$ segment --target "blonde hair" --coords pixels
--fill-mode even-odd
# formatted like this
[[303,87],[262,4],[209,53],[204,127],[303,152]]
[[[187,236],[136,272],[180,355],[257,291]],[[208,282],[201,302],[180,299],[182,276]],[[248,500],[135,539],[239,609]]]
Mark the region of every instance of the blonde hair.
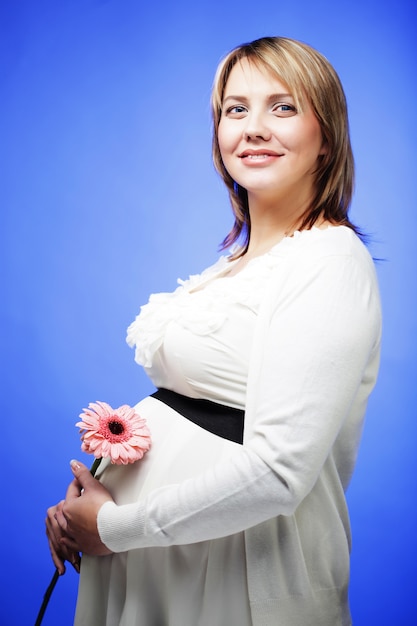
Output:
[[235,218],[234,226],[222,243],[222,249],[227,248],[243,235],[245,239],[242,254],[246,251],[250,236],[250,220],[247,193],[245,189],[235,183],[223,164],[218,143],[218,128],[221,116],[225,87],[233,67],[242,59],[246,59],[275,76],[284,83],[293,95],[297,109],[301,111],[308,101],[320,125],[326,152],[320,156],[315,176],[315,194],[297,226],[300,230],[311,228],[320,216],[332,224],[343,224],[358,232],[357,228],[349,221],[348,212],[353,190],[354,164],[350,140],[346,99],[340,80],[335,70],[323,55],[308,45],[295,40],[281,37],[265,37],[235,48],[221,61],[215,76],[211,100],[213,123],[213,160],[216,168],[227,187]]

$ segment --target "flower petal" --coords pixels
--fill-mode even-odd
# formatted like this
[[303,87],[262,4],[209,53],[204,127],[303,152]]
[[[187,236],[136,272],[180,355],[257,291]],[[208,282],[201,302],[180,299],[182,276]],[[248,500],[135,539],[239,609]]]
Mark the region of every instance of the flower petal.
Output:
[[114,409],[105,402],[98,401],[89,405],[79,416],[82,421],[77,422],[76,426],[80,429],[81,449],[85,452],[94,454],[95,458],[109,457],[112,463],[119,464],[125,464],[134,462],[142,457],[149,449],[151,444],[150,432],[146,424],[146,420],[136,413],[135,409],[126,404]]

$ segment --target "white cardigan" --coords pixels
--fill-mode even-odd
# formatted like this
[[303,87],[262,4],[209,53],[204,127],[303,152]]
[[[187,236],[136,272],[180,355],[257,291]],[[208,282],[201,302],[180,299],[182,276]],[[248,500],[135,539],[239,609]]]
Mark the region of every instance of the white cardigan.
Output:
[[118,552],[144,547],[194,543],[245,531],[248,586],[253,626],[346,626],[351,623],[347,597],[349,577],[350,529],[344,494],[353,471],[368,397],[375,383],[379,361],[381,318],[377,281],[371,256],[356,235],[345,226],[297,233],[272,250],[280,259],[272,274],[269,296],[261,305],[256,325],[248,381],[244,444],[230,460],[193,479],[156,490],[143,501],[129,505],[104,504],[98,514],[98,527],[101,539],[110,550]]

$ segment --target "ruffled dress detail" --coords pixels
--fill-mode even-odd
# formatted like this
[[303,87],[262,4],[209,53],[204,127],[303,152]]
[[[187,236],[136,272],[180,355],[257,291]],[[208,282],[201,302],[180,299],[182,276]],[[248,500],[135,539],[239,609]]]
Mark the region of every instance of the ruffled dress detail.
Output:
[[230,305],[237,304],[256,312],[258,308],[261,294],[270,275],[270,271],[276,266],[280,258],[271,252],[252,260],[243,271],[231,277],[226,276],[236,261],[229,261],[227,256],[221,256],[216,263],[199,274],[190,276],[187,280],[178,279],[178,287],[174,292],[152,294],[147,304],[141,307],[139,314],[129,327],[127,333],[127,342],[130,347],[135,347],[135,361],[146,369],[151,369],[155,355],[163,343],[168,326],[174,322],[190,332],[200,336],[209,335],[220,329],[230,314]]

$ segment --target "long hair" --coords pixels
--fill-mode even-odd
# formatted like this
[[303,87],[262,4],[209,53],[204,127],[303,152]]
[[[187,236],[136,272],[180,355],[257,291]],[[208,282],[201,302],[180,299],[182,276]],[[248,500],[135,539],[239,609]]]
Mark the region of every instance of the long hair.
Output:
[[301,230],[311,228],[320,216],[334,225],[347,225],[360,235],[359,231],[348,218],[348,211],[352,198],[354,179],[354,163],[350,140],[346,98],[339,78],[335,70],[325,57],[309,45],[284,37],[265,37],[235,48],[220,63],[215,76],[211,101],[213,124],[213,161],[228,190],[235,219],[233,227],[222,243],[221,248],[225,249],[243,237],[243,248],[240,254],[244,253],[248,247],[250,235],[250,219],[247,191],[235,182],[225,168],[221,156],[218,139],[218,128],[221,117],[225,87],[233,67],[244,58],[281,80],[293,95],[297,110],[302,111],[308,101],[320,125],[326,153],[320,156],[315,174],[315,192],[310,204],[297,223],[297,228]]

